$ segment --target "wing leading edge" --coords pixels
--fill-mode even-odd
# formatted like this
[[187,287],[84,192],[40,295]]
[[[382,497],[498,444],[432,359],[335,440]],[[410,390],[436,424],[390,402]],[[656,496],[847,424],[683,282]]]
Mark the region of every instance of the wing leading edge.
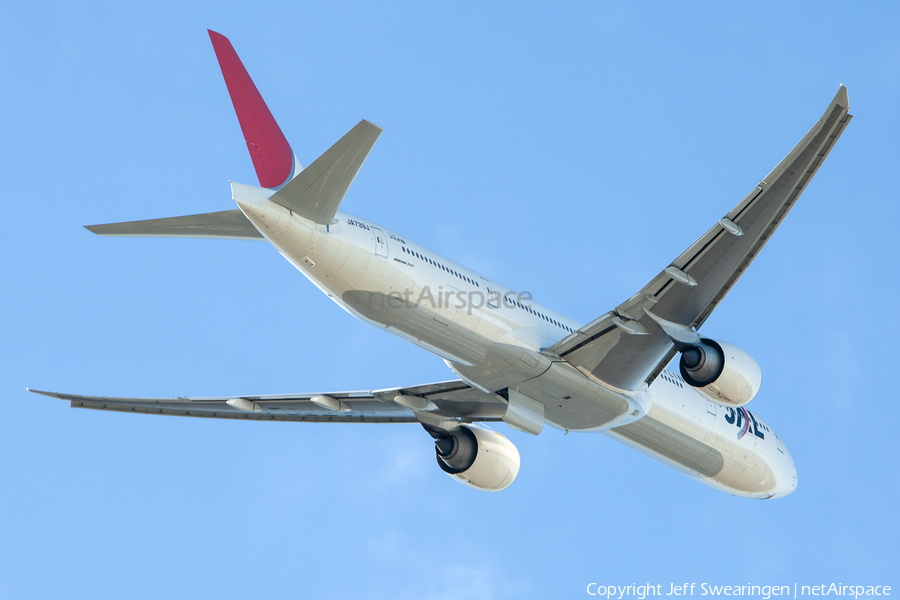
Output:
[[590,376],[619,389],[634,390],[653,381],[676,353],[674,342],[662,327],[668,323],[688,329],[698,329],[750,265],[785,217],[829,153],[850,119],[847,89],[842,85],[825,113],[807,134],[759,185],[701,237],[637,293],[614,309],[547,349]]

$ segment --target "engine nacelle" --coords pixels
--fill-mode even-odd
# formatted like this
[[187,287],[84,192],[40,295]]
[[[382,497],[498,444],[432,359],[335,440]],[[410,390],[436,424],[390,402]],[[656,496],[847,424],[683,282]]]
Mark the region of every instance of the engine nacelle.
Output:
[[759,365],[750,355],[738,347],[728,343],[703,338],[700,343],[683,348],[679,365],[681,374],[684,380],[702,394],[717,403],[733,407],[745,405],[753,399],[760,388],[762,375]]
[[456,429],[442,433],[435,441],[437,461],[441,469],[460,482],[480,490],[494,492],[506,489],[515,479],[520,469],[520,456],[514,444],[501,434],[484,428],[463,425]]

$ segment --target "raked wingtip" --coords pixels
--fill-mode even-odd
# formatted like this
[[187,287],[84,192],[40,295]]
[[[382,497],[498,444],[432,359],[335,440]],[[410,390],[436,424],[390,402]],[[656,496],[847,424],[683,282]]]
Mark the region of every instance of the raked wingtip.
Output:
[[840,87],[834,99],[834,102],[841,106],[849,108],[849,100],[847,87],[840,83]]

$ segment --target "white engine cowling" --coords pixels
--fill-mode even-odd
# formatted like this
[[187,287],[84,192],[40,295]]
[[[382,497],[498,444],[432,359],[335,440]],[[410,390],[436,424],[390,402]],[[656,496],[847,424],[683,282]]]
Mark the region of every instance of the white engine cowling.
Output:
[[735,407],[747,404],[754,398],[760,388],[762,375],[759,365],[750,355],[738,347],[728,343],[703,338],[700,343],[683,348],[679,365],[681,374],[685,381],[699,392],[713,401],[722,405]]
[[515,479],[520,469],[520,456],[514,444],[501,434],[485,428],[463,425],[456,429],[442,433],[435,441],[437,460],[440,467],[452,477],[465,484],[480,490],[494,492],[506,489]]

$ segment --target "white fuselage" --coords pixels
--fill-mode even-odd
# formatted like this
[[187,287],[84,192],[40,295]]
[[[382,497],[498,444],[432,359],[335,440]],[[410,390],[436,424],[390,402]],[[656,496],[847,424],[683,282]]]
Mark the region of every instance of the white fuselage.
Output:
[[612,389],[561,360],[541,351],[577,330],[581,324],[535,302],[524,292],[511,290],[406,238],[368,221],[339,211],[329,226],[311,222],[268,200],[271,190],[233,183],[233,197],[243,212],[282,255],[337,304],[351,314],[440,356],[459,377],[486,393],[511,387],[544,403],[546,422],[566,431],[600,431],[682,471],[708,485],[739,496],[762,498],[786,496],[796,488],[797,476],[793,460],[776,433],[750,411],[751,425],[745,429],[741,412],[712,403],[667,370],[650,387],[636,392]]

